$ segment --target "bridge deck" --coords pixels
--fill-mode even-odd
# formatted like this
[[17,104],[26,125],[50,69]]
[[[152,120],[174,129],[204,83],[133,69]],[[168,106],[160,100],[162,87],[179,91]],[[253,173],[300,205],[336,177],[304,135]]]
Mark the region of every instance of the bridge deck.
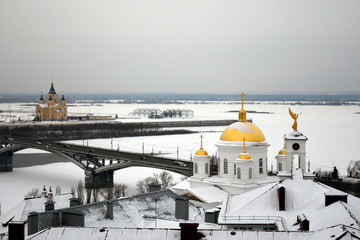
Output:
[[0,153],[5,152],[15,152],[27,148],[32,148],[44,150],[61,156],[73,162],[84,170],[89,170],[95,173],[99,173],[107,171],[113,171],[124,168],[134,166],[142,166],[162,169],[182,174],[188,176],[192,176],[193,163],[191,162],[180,160],[185,163],[181,167],[175,159],[166,158],[148,154],[143,155],[138,153],[97,148],[57,142],[47,141],[39,141],[30,138],[18,137],[7,138],[0,135],[2,142],[2,148],[0,148]]

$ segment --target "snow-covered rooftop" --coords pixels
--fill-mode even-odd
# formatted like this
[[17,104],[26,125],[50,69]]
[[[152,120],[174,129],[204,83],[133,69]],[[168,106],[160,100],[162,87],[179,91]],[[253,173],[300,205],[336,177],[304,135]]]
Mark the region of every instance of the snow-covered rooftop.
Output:
[[[27,215],[31,212],[41,212],[45,211],[45,204],[49,199],[46,197],[37,197],[39,198],[24,199],[18,204],[10,210],[0,216],[0,233],[8,232],[7,224],[10,220],[13,221],[23,221],[27,220]],[[54,195],[53,200],[55,203],[55,208],[64,208],[69,207],[70,204],[69,199],[73,197],[71,193],[66,193],[64,194]]]
[[[294,174],[292,179],[286,179],[281,183],[267,185],[240,195],[233,196],[229,196],[228,200],[223,203],[219,218],[219,223],[224,224],[259,224],[260,222],[267,223],[264,219],[269,219],[278,226],[279,230],[288,230],[295,231],[300,229],[297,220],[298,215],[304,214],[310,222],[310,230],[318,230],[332,226],[342,224],[358,228],[360,227],[360,199],[348,194],[347,203],[338,201],[325,207],[325,194],[336,195],[347,195],[347,194],[323,184],[318,183],[311,180],[304,180],[298,177],[299,174]],[[279,211],[279,204],[278,189],[280,184],[285,188],[285,211]]]
[[178,193],[180,195],[185,195],[190,194],[197,198],[201,201],[205,203],[222,203],[225,198],[227,197],[227,193],[219,188],[214,186],[206,186],[208,187],[190,188]]
[[[178,229],[123,229],[102,227],[92,228],[64,227],[58,227],[47,229],[28,237],[27,240],[51,240],[55,239],[60,240],[66,240],[71,239],[75,240],[92,239],[112,240],[116,239],[147,240],[151,239],[162,240],[181,240],[181,231]],[[208,230],[198,229],[198,232],[205,236],[201,239],[212,240],[229,240],[233,239],[240,240],[246,240],[250,239],[255,240],[261,240],[265,239],[272,240],[298,240],[306,239],[310,240],[327,239],[360,239],[360,229],[348,227],[341,225],[312,232],[298,232],[280,231],[276,232],[272,231],[241,231],[237,230],[233,231],[223,230]]]

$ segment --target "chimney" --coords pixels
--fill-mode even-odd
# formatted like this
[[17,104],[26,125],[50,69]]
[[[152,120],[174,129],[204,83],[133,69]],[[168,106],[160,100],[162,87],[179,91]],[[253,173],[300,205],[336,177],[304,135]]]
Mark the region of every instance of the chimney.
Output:
[[279,184],[278,187],[278,195],[279,207],[279,211],[285,211],[285,187],[281,184]]
[[305,231],[309,231],[309,221],[304,214],[301,214],[297,216],[297,219],[300,224],[300,230]]
[[53,202],[53,193],[51,187],[51,185],[48,193],[48,202]]
[[149,191],[149,192],[160,191],[161,189],[161,184],[155,183],[151,183],[148,185]]
[[29,213],[27,221],[28,233],[28,235],[31,235],[39,231],[39,214],[36,212],[32,212],[30,213]]
[[218,208],[214,208],[206,210],[205,215],[205,222],[210,223],[212,223],[217,224],[218,222],[218,218],[220,209]]
[[108,201],[107,204],[107,212],[106,217],[109,219],[113,220],[113,203],[112,201]]
[[55,203],[51,201],[47,201],[46,203],[45,201],[45,211],[51,211],[55,209],[54,204],[55,206]]
[[25,238],[25,222],[10,222],[8,226],[8,230],[9,238],[7,239],[12,240],[24,240]]
[[197,230],[199,224],[197,223],[180,223],[179,225],[181,228],[181,240],[198,240],[204,237],[205,237],[202,233],[198,233]]
[[325,206],[327,206],[335,202],[340,201],[347,203],[347,197],[348,195],[342,192],[328,192],[330,193],[325,193]]
[[79,198],[71,198],[69,199],[70,201],[70,207],[77,206],[81,205],[81,199]]
[[181,196],[176,196],[175,201],[175,216],[177,219],[181,219],[188,220],[189,218],[189,200],[187,197]]

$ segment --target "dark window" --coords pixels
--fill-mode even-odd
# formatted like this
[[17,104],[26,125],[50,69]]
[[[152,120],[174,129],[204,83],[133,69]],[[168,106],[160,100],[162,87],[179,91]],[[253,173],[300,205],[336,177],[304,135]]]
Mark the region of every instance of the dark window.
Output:
[[224,159],[224,167],[223,168],[224,174],[228,174],[228,160],[226,159]]

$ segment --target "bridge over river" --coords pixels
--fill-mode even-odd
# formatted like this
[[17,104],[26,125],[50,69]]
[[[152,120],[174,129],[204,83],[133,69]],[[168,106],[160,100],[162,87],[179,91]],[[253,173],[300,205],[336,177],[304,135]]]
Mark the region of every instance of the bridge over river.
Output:
[[116,170],[134,166],[139,166],[155,168],[166,170],[181,174],[187,176],[191,176],[193,171],[193,162],[181,161],[180,165],[178,160],[158,156],[151,154],[143,154],[105,149],[90,147],[58,142],[48,141],[37,141],[36,139],[21,137],[7,137],[4,135],[0,135],[1,140],[0,151],[0,171],[12,171],[12,155],[16,152],[23,149],[30,148],[40,149],[60,156],[72,162],[84,170],[85,174],[85,186],[89,188],[96,187],[105,187],[113,185],[113,174]]

